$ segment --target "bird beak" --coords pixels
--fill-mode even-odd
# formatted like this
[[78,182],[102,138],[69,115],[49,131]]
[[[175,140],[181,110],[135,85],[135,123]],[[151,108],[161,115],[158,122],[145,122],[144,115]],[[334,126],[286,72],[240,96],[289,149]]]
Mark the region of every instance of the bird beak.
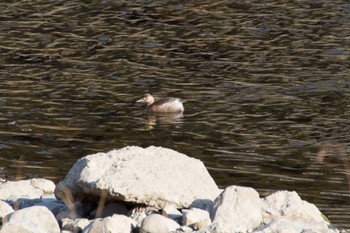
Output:
[[140,99],[135,102],[141,103],[139,102],[144,102],[144,99]]

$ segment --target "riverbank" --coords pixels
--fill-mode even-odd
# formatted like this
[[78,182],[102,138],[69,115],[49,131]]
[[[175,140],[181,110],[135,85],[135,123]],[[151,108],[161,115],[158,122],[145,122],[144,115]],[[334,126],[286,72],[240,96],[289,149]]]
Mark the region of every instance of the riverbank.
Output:
[[229,186],[223,190],[219,189],[201,161],[169,149],[158,147],[149,147],[145,149],[138,147],[126,147],[119,150],[89,155],[78,160],[67,174],[66,178],[56,185],[51,181],[44,179],[36,179],[16,181],[1,181],[0,186],[0,216],[2,223],[0,233],[17,232],[82,232],[86,233],[99,232],[250,232],[258,233],[279,232],[348,232],[350,231],[334,229],[328,220],[315,205],[302,200],[296,192],[284,191],[279,191],[261,199],[258,192],[252,188],[237,186]]

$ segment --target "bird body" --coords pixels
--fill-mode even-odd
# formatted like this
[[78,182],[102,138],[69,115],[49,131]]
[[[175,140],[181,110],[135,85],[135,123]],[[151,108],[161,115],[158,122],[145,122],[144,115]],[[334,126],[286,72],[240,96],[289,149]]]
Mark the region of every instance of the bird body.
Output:
[[155,100],[153,96],[149,94],[145,94],[143,98],[137,101],[138,102],[143,102],[147,104],[147,111],[157,113],[181,113],[185,110],[184,109],[182,102],[179,98],[174,98],[170,97],[164,98],[157,100]]

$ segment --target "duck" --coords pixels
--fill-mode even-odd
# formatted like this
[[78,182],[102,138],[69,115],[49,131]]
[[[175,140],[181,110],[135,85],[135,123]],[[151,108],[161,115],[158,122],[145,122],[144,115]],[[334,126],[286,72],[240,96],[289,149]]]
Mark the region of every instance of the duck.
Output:
[[148,104],[147,105],[147,110],[148,112],[159,113],[183,113],[184,111],[184,107],[181,99],[178,98],[168,97],[156,100],[152,95],[147,93],[143,96],[144,97],[136,102],[140,102]]

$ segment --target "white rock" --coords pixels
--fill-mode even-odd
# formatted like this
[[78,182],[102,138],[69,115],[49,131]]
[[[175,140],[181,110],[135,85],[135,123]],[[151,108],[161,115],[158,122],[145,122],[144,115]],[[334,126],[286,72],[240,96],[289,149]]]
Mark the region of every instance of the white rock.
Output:
[[183,220],[182,224],[186,226],[189,226],[196,230],[201,229],[211,224],[211,220],[208,212],[207,211],[195,208],[193,208],[189,210],[182,210],[183,214]]
[[231,186],[226,188],[214,202],[214,208],[212,216],[213,222],[211,227],[212,231],[224,233],[226,232],[230,233],[235,232],[247,232],[251,231],[260,225],[262,220],[261,211],[261,204],[260,200],[259,195],[253,188],[242,187],[236,186]]
[[11,213],[14,212],[13,208],[7,203],[4,201],[0,200],[0,222],[2,218]]
[[99,233],[103,232],[108,233],[127,233],[132,232],[135,225],[135,222],[131,219],[125,216],[121,215],[115,215],[117,214],[113,215],[113,216],[100,219],[96,219],[94,220],[88,225],[83,229],[83,233]]
[[8,224],[12,226],[16,225],[17,227],[25,229],[25,232],[38,233],[60,233],[60,229],[58,224],[54,216],[46,207],[40,206],[34,206],[30,207],[16,211],[8,215],[3,219],[4,227]]
[[182,218],[182,213],[173,206],[172,205],[169,205],[165,206],[162,210],[162,215],[173,220],[177,221],[177,222],[181,220]]
[[266,224],[275,219],[283,218],[288,219],[293,221],[316,222],[326,222],[322,214],[315,205],[302,200],[299,195],[295,192],[283,191],[279,191],[262,199],[263,218],[263,222]]
[[34,178],[34,179],[15,181],[7,181],[3,183],[0,183],[0,199],[7,200],[15,202],[19,199],[39,199],[47,196],[54,193],[55,185],[52,181],[44,179],[40,179]]
[[285,219],[277,219],[264,226],[259,229],[255,230],[254,233],[301,233],[299,232],[308,233],[335,233],[337,232],[331,229],[330,229],[328,225],[324,222],[312,222],[306,223],[308,222],[293,221]]
[[162,209],[166,204],[171,204],[178,208],[188,207],[195,199],[206,199],[213,200],[219,193],[219,189],[201,161],[169,149],[151,146],[145,149],[138,147],[128,147],[118,150],[114,150],[107,153],[99,153],[87,156],[78,160],[67,175],[65,179],[58,184],[56,188],[55,193],[58,198],[64,198],[64,193],[61,191],[66,187],[70,189],[76,199],[83,199],[95,196],[97,200],[103,190],[108,190],[107,197],[109,199],[144,204]]
[[144,219],[141,225],[140,233],[168,233],[172,231],[176,231],[177,228],[180,228],[180,225],[174,221],[159,214],[151,214]]
[[22,227],[22,226],[15,223],[8,223],[4,225],[3,225],[1,229],[0,228],[0,233],[33,233],[33,231],[29,230],[26,228]]
[[67,218],[65,218],[61,220],[62,224],[62,230],[64,230],[74,232],[81,232],[90,222],[91,221],[85,218],[81,218],[75,219],[74,220]]

